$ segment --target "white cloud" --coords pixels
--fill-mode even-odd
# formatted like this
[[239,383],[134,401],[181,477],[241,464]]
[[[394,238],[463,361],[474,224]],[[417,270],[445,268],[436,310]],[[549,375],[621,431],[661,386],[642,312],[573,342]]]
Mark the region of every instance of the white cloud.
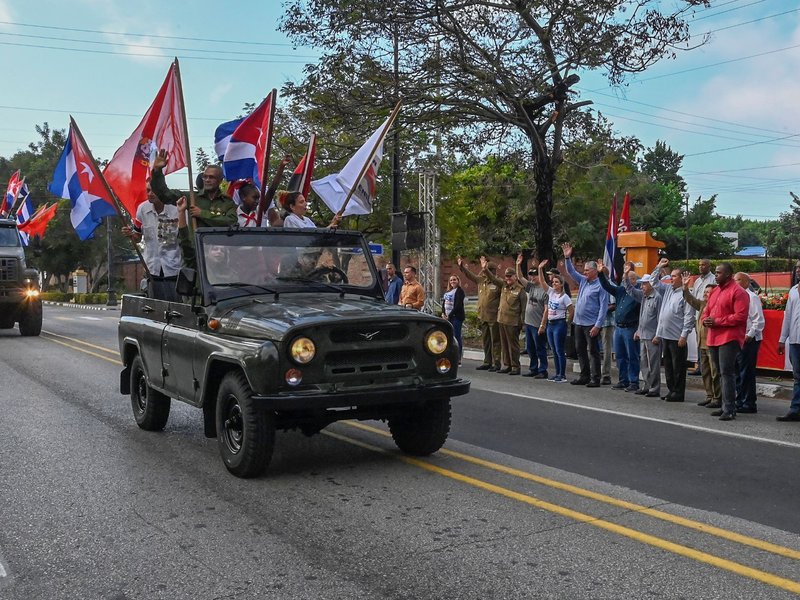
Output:
[[221,83],[212,89],[209,93],[209,103],[213,106],[218,105],[223,98],[233,89],[233,83]]

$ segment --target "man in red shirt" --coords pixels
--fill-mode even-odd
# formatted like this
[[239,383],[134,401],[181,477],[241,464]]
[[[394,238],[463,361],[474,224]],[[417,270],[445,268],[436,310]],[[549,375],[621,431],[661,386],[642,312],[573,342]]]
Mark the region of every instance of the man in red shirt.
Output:
[[736,413],[735,402],[736,392],[735,383],[736,359],[745,341],[747,320],[750,302],[747,292],[733,280],[733,269],[731,263],[721,262],[715,269],[715,278],[718,285],[711,294],[702,316],[702,321],[707,330],[707,344],[710,355],[720,375],[722,398],[722,409],[712,412],[711,416],[717,416],[724,421],[734,420]]

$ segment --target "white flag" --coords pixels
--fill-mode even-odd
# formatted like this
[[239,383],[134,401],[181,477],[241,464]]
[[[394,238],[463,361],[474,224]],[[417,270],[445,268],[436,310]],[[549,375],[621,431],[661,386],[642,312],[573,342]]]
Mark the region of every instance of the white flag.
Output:
[[[376,181],[377,171],[383,156],[383,137],[387,130],[388,118],[373,134],[348,162],[340,173],[330,175],[322,179],[312,181],[311,185],[313,190],[335,214],[339,211],[351,190],[353,194],[343,214],[345,216],[367,214],[372,213],[372,205],[375,198]],[[369,158],[373,154],[368,167],[360,182],[355,182]]]

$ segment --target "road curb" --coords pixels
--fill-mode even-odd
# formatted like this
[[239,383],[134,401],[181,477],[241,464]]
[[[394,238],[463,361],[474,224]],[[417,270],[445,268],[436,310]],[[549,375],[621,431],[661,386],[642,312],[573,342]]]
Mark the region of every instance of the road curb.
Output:
[[46,305],[73,308],[78,308],[87,310],[104,311],[117,311],[120,309],[119,305],[114,306],[96,305],[88,305],[65,302],[49,301],[45,300],[42,304]]
[[[790,399],[792,394],[792,386],[762,382],[757,382],[756,389],[757,395],[769,398],[784,399]],[[463,358],[473,360],[482,361],[484,356],[482,351],[477,350],[465,349],[463,353]],[[694,376],[687,376],[687,386],[696,389],[703,389],[702,378]],[[575,372],[579,372],[578,362],[568,359],[568,370]],[[662,384],[666,383],[663,371],[662,373]]]

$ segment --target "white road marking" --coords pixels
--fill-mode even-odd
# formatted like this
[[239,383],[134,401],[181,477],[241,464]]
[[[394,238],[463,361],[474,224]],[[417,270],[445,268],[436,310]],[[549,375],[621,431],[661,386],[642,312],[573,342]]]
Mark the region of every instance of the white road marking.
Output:
[[652,417],[623,412],[615,410],[589,406],[568,402],[511,392],[501,392],[494,389],[482,388],[475,386],[473,381],[472,387],[486,391],[563,406],[581,409],[646,421],[675,426],[691,430],[717,434],[730,437],[772,444],[780,446],[800,449],[800,443],[772,439],[735,432],[716,429]]
[[2,563],[0,561],[0,577],[6,577],[7,575],[7,573]]
[[97,321],[102,320],[101,318],[89,316],[81,316],[78,318],[86,320],[92,320]]

